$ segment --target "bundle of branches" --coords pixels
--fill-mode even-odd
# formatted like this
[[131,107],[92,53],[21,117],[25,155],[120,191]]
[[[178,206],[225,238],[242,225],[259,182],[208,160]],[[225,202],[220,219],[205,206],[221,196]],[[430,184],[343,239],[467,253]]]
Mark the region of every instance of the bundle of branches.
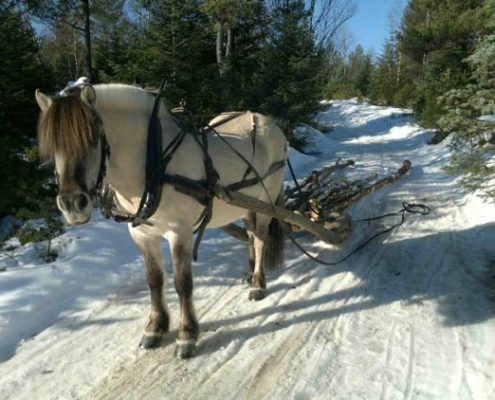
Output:
[[[284,208],[287,210],[284,215],[291,211],[304,216],[315,223],[310,230],[308,226],[312,223],[302,223],[294,225],[295,218],[281,218],[291,226],[293,232],[305,230],[316,231],[315,225],[320,225],[324,228],[333,231],[346,230],[348,226],[348,216],[343,212],[348,206],[370,193],[388,184],[395,182],[407,173],[411,166],[411,161],[405,160],[400,168],[393,174],[380,178],[376,174],[365,178],[352,180],[342,176],[335,177],[331,174],[355,164],[352,160],[341,162],[339,160],[333,165],[312,172],[300,183],[293,187],[287,188],[284,192],[285,201]],[[244,228],[233,223],[221,228],[227,233],[240,240],[247,241],[247,234]],[[260,211],[254,208],[252,202],[237,204],[248,209]],[[266,203],[262,209],[271,211],[275,206]],[[346,238],[349,232],[344,232]],[[352,230],[352,223],[349,229]]]
[[306,216],[314,221],[323,223],[334,220],[337,216],[341,215],[342,211],[350,205],[370,193],[384,186],[392,183],[398,180],[408,172],[411,166],[410,160],[405,160],[400,168],[393,174],[380,178],[376,174],[371,176],[360,179],[352,180],[344,176],[340,176],[336,177],[332,175],[336,171],[344,169],[355,164],[351,159],[343,162],[339,160],[333,165],[317,170],[311,172],[302,182],[293,187],[287,188],[284,193],[285,197],[285,208]]

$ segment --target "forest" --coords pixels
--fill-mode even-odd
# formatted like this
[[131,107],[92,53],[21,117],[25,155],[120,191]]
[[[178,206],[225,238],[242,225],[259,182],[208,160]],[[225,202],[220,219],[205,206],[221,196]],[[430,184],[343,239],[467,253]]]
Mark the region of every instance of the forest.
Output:
[[86,75],[92,83],[120,82],[155,88],[163,78],[168,82],[164,96],[170,108],[183,104],[195,115],[206,116],[233,109],[258,111],[274,117],[293,146],[298,147],[304,139],[293,137],[294,130],[301,124],[314,125],[312,119],[321,109],[321,99],[357,98],[375,105],[390,105],[413,109],[417,123],[436,131],[432,145],[449,137],[453,155],[448,169],[463,176],[461,183],[473,189],[488,186],[495,169],[490,160],[495,142],[491,134],[493,123],[479,117],[495,113],[495,0],[409,0],[392,19],[399,22],[391,24],[389,35],[378,52],[365,51],[361,45],[351,46],[346,39],[345,23],[356,14],[356,2],[341,0],[0,0],[0,48],[2,56],[0,67],[0,215],[33,216],[44,213],[54,199],[44,200],[55,189],[49,184],[52,166],[40,166],[36,145],[37,106],[33,96],[36,89],[55,94],[69,82]]

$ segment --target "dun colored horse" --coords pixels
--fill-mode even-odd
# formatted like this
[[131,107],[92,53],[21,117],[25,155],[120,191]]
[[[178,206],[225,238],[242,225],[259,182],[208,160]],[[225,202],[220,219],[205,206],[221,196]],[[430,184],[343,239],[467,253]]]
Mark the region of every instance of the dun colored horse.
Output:
[[181,359],[193,356],[199,333],[199,327],[193,304],[193,280],[191,268],[193,249],[193,233],[202,226],[222,227],[240,218],[244,220],[249,240],[249,266],[251,273],[249,299],[260,300],[265,296],[266,284],[264,268],[271,267],[280,262],[282,254],[282,233],[276,219],[227,204],[211,194],[208,182],[235,190],[268,203],[280,203],[287,149],[285,137],[273,121],[257,113],[222,114],[209,123],[216,128],[207,129],[199,135],[188,131],[166,108],[164,103],[142,89],[121,84],[95,85],[84,83],[64,90],[54,98],[37,91],[36,98],[41,110],[38,133],[41,158],[53,158],[58,182],[57,204],[70,226],[89,222],[95,203],[111,200],[114,216],[135,216],[146,193],[150,116],[155,107],[154,120],[163,152],[160,152],[158,185],[152,188],[158,200],[145,221],[135,218],[128,218],[130,235],[143,255],[151,298],[151,313],[140,344],[144,349],[159,346],[163,335],[169,330],[169,316],[163,295],[164,273],[164,260],[161,248],[161,238],[165,237],[170,245],[173,267],[175,288],[181,304],[175,355]]

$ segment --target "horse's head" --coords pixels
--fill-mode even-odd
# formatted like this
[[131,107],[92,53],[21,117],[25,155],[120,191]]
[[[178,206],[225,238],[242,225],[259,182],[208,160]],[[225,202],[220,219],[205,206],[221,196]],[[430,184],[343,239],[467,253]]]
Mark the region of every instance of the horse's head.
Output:
[[64,90],[60,96],[53,98],[36,91],[36,99],[41,109],[38,132],[40,155],[42,159],[51,158],[55,164],[55,172],[58,179],[58,188],[57,205],[70,225],[88,223],[92,213],[94,200],[102,180],[102,171],[104,167],[104,155],[102,151],[104,133],[102,120],[95,108],[96,95],[92,85],[85,85]]

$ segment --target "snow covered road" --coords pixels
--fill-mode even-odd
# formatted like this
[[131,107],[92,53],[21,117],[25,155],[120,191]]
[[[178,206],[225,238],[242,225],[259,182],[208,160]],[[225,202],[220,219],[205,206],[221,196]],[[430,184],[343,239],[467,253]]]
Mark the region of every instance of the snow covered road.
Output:
[[[1,258],[8,271],[0,273],[0,362],[0,399],[340,399],[353,400],[438,399],[495,400],[495,207],[464,191],[440,168],[448,162],[447,144],[426,145],[432,134],[416,126],[404,110],[363,105],[350,101],[335,102],[318,120],[334,129],[327,137],[314,132],[312,157],[290,152],[299,177],[340,158],[356,160],[356,165],[346,172],[354,177],[390,174],[408,158],[413,164],[409,174],[394,184],[370,194],[348,209],[355,220],[400,211],[403,201],[426,204],[432,211],[426,216],[407,214],[404,225],[376,239],[338,266],[322,266],[302,255],[293,245],[287,244],[285,268],[267,273],[269,296],[260,302],[250,302],[242,279],[247,260],[246,245],[214,229],[207,232],[200,248],[199,261],[194,264],[196,306],[202,333],[195,358],[185,361],[173,358],[178,301],[171,283],[165,291],[172,319],[172,331],[158,350],[144,351],[137,346],[148,315],[149,301],[142,263],[124,227],[104,220],[96,213],[92,224],[70,229],[60,240],[61,256],[52,265],[37,262],[33,245],[14,249],[14,260]],[[328,261],[339,260],[366,239],[398,222],[399,216],[381,220],[357,223],[350,239],[340,247],[320,243],[306,233],[297,238],[313,254]]]

